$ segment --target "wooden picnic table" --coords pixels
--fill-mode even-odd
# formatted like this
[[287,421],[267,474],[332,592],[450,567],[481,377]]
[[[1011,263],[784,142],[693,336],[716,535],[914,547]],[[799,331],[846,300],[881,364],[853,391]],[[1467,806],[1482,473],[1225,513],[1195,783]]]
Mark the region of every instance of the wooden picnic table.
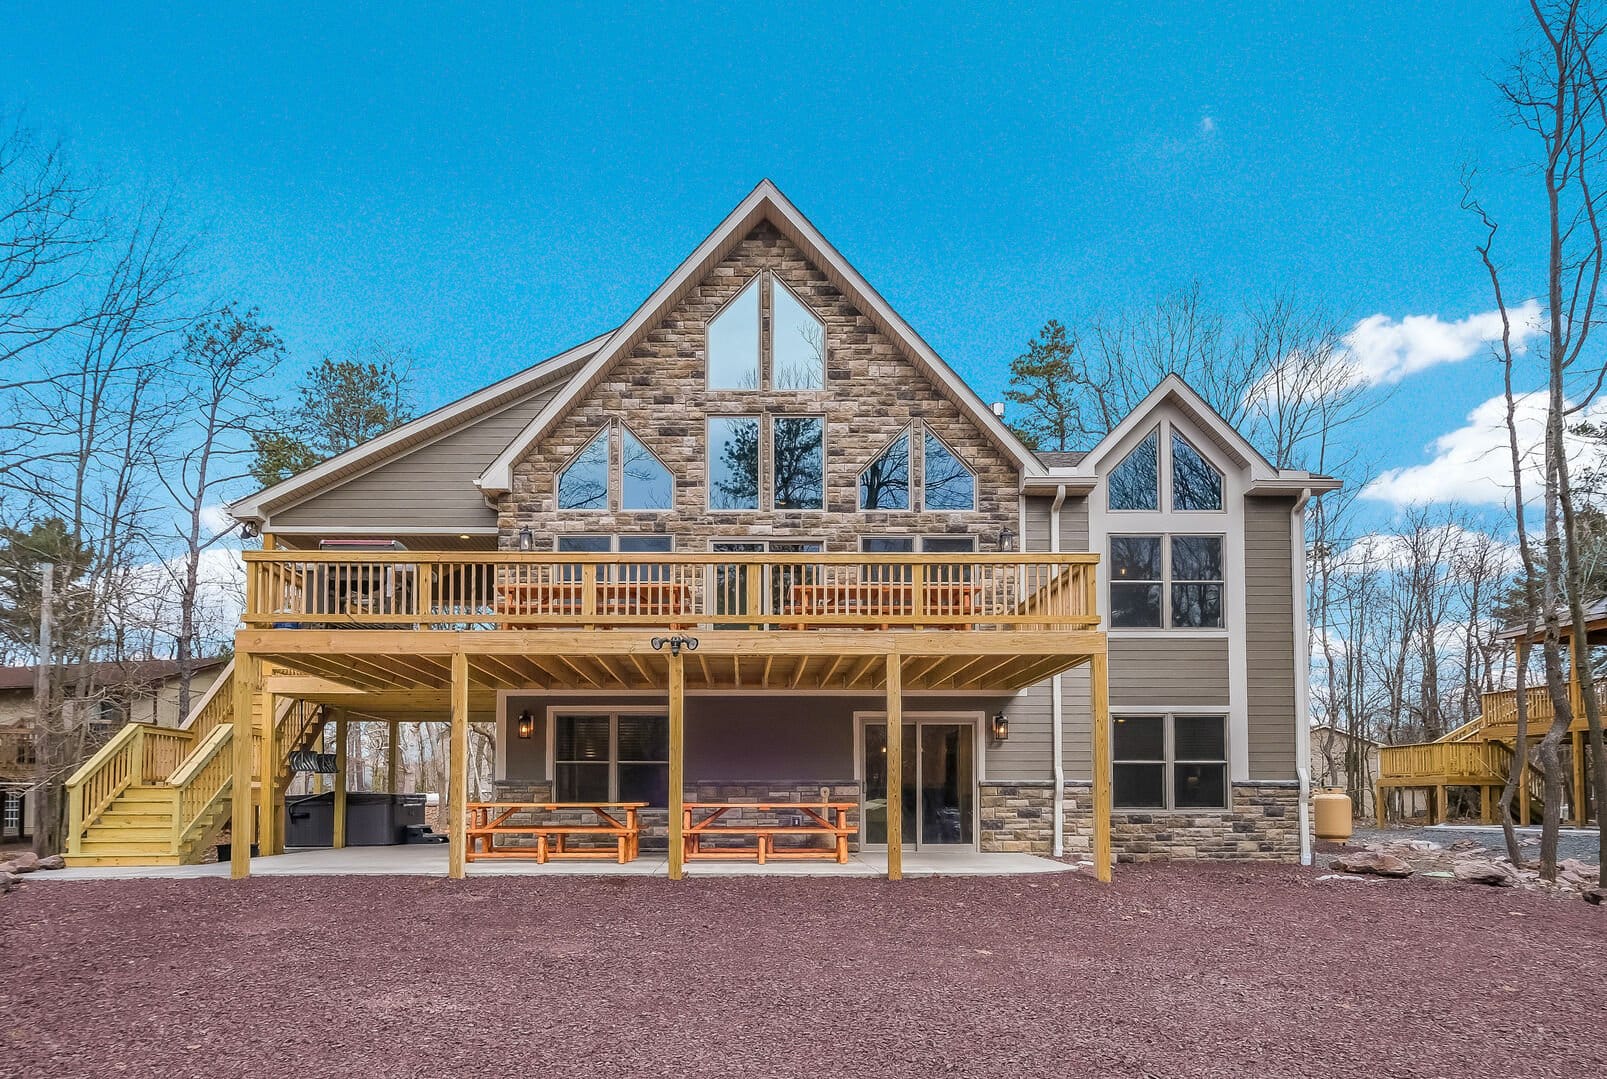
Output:
[[[690,590],[684,582],[646,579],[621,581],[601,580],[589,583],[581,580],[542,582],[504,582],[498,586],[495,607],[496,614],[522,617],[560,615],[570,617],[593,613],[601,619],[622,615],[648,615],[666,617],[669,628],[685,628],[692,624],[683,617],[690,614]],[[584,610],[588,589],[594,598],[594,611]],[[514,628],[511,624],[503,623],[501,628]]]
[[[853,583],[823,584],[799,584],[792,586],[792,613],[811,615],[851,614],[862,616],[915,614],[916,584],[912,581],[869,581]],[[920,587],[924,615],[976,615],[981,588],[976,584],[941,582],[923,582]],[[878,626],[883,630],[890,628],[889,622]]]
[[[468,818],[466,860],[471,861],[486,858],[532,858],[543,864],[554,858],[573,859],[616,859],[621,865],[638,857],[640,836],[639,811],[648,806],[647,802],[482,802],[467,804]],[[509,822],[519,813],[585,811],[600,819],[598,824],[577,824],[566,822]],[[497,836],[533,836],[536,840],[536,847],[498,847],[495,840]],[[612,839],[609,846],[570,847],[568,840],[576,836]]]
[[[845,865],[848,860],[848,839],[856,830],[847,824],[847,813],[857,808],[858,803],[821,801],[811,802],[684,802],[683,834],[684,856],[687,860],[755,858],[761,866],[771,859],[829,859]],[[797,813],[803,818],[797,825],[722,823],[727,812],[749,810],[773,814]],[[823,836],[831,843],[828,847],[775,848],[774,838],[786,835]],[[702,847],[702,841],[705,836],[752,836],[753,845]],[[834,820],[827,820],[827,813],[834,814]]]

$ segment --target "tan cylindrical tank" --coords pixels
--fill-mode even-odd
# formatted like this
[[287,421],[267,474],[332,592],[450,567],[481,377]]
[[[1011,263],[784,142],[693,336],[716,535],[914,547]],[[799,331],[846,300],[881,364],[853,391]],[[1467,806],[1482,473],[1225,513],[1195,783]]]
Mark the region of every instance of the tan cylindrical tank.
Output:
[[1350,798],[1343,788],[1328,788],[1312,797],[1316,838],[1330,840],[1346,840],[1351,837],[1353,827],[1352,804]]

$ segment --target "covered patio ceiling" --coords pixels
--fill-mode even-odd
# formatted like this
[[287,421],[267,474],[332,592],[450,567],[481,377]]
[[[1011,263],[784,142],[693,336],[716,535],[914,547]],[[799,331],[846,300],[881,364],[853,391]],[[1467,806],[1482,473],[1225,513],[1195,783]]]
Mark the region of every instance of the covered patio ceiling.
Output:
[[[472,712],[491,711],[495,690],[624,691],[661,690],[667,686],[671,631],[553,630],[443,633],[435,630],[251,630],[238,634],[238,647],[280,668],[314,679],[280,675],[274,691],[392,716],[401,712],[428,712],[446,718],[453,654],[467,655]],[[1105,653],[1105,636],[1097,632],[1035,631],[811,631],[685,630],[683,654],[687,690],[822,691],[879,691],[886,688],[887,656],[898,655],[903,691],[994,691],[1011,694]],[[363,693],[361,704],[340,697]]]

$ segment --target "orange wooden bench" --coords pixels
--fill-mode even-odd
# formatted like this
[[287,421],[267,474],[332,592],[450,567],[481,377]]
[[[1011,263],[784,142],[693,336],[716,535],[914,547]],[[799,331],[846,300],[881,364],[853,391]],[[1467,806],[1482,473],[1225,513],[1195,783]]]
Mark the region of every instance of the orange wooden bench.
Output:
[[[639,853],[640,830],[638,812],[648,804],[641,802],[594,803],[585,802],[491,802],[468,804],[467,848],[465,856],[468,861],[502,858],[533,859],[542,865],[552,859],[613,859],[622,864],[635,859]],[[561,811],[589,811],[601,821],[597,824],[510,821],[517,814],[528,812],[557,812]],[[526,836],[536,839],[535,847],[497,846],[498,836]],[[570,847],[571,837],[598,837],[612,840],[611,844]]]
[[[907,616],[915,614],[915,586],[913,582],[880,581],[836,584],[799,584],[792,587],[790,612],[802,615],[833,615],[854,614],[865,618]],[[930,582],[922,585],[922,613],[931,616],[975,616],[981,591],[978,585]],[[937,623],[940,628],[969,628],[968,624]],[[885,631],[892,623],[882,623],[875,627]]]
[[[509,582],[499,585],[495,601],[495,613],[532,620],[560,615],[565,623],[586,614],[595,615],[601,622],[620,615],[662,617],[669,628],[689,628],[690,591],[682,582],[646,580],[634,581],[598,581],[591,586],[595,610],[585,611],[585,584],[579,580],[554,582]],[[500,622],[499,629],[519,628],[512,623]]]
[[[858,806],[852,802],[688,802],[684,805],[683,832],[684,856],[687,860],[755,859],[761,866],[771,860],[834,860],[840,864],[848,862],[848,840],[857,831],[847,824],[847,814]],[[725,820],[725,814],[735,810],[752,810],[771,814],[796,813],[805,819],[798,825],[750,824]],[[821,836],[829,841],[826,847],[775,847],[775,837],[788,835]],[[752,837],[752,845],[703,847],[704,837],[734,837]],[[826,813],[832,813],[835,820],[828,820]]]

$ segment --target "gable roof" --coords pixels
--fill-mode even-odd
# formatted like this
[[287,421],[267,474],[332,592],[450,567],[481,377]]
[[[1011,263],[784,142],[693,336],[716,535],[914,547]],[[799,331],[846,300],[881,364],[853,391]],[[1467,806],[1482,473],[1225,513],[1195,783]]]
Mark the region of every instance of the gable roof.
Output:
[[[99,681],[124,685],[145,685],[161,683],[178,676],[179,666],[176,660],[159,659],[98,662],[92,665],[94,677]],[[0,691],[33,691],[38,665],[0,666]],[[201,673],[219,667],[230,661],[228,656],[196,658],[192,662],[192,672]],[[66,673],[77,672],[77,666],[59,665],[56,669]]]
[[901,347],[917,368],[1028,476],[1044,474],[1045,466],[985,403],[885,301],[770,180],[763,180],[602,345],[475,481],[485,493],[505,493],[510,489],[513,465],[622,358],[627,355],[682,298],[761,221],[769,221],[804,253],[879,329]]
[[227,510],[236,520],[262,522],[273,511],[302,500],[415,449],[573,373],[581,363],[592,356],[611,336],[612,330],[536,364],[333,457],[305,471],[227,505]]
[[1070,488],[1091,490],[1096,482],[1100,465],[1132,433],[1155,422],[1154,412],[1168,404],[1178,409],[1211,440],[1212,444],[1240,468],[1249,472],[1249,494],[1281,494],[1320,493],[1338,489],[1342,485],[1338,480],[1300,470],[1275,468],[1248,440],[1178,374],[1172,373],[1166,377],[1088,452],[1071,461],[1073,455],[1049,454],[1053,459],[1044,476],[1037,479],[1036,486],[1051,487],[1063,484]]

